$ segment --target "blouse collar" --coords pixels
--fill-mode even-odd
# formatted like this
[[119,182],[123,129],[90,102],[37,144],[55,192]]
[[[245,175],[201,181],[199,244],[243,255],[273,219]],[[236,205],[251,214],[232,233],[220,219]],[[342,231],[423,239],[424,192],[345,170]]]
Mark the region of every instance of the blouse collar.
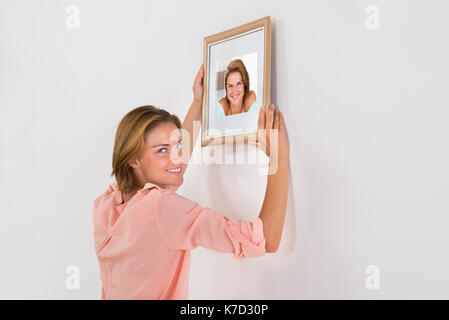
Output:
[[[163,190],[157,185],[149,182],[145,184],[143,188],[138,191],[152,188],[155,187],[160,190]],[[111,191],[118,191],[120,194],[120,191],[117,184],[115,183],[113,183],[109,185]]]
[[[110,192],[114,191],[115,192],[114,199],[116,205],[115,206],[116,208],[120,209],[126,205],[129,201],[122,203],[122,194],[117,184],[116,183],[112,183],[111,185],[110,183],[109,190]],[[138,192],[140,192],[144,190],[153,188],[154,187],[160,190],[163,190],[157,185],[149,182],[145,184],[143,188],[139,189]]]

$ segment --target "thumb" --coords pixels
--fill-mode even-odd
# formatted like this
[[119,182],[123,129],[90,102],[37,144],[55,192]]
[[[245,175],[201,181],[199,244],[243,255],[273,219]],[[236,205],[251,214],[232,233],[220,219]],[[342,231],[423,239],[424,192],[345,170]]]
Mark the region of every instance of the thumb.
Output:
[[258,143],[254,141],[248,141],[247,143],[250,145],[257,147],[258,147]]

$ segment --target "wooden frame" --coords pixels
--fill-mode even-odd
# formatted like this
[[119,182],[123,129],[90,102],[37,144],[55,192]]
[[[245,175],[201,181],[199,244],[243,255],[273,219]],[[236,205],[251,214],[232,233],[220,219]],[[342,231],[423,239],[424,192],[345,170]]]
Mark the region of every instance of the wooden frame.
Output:
[[[271,52],[271,23],[270,16],[265,17],[245,24],[204,38],[204,65],[203,92],[201,147],[229,143],[233,143],[236,141],[255,141],[257,134],[257,120],[260,106],[264,106],[265,112],[270,103]],[[220,47],[226,46],[227,50],[221,51],[232,52],[232,48],[230,49],[233,39],[235,43],[240,43],[243,48],[249,43],[257,43],[258,47],[257,51],[251,54],[253,59],[255,57],[257,72],[251,74],[256,75],[255,80],[261,90],[257,90],[257,100],[251,106],[249,110],[233,114],[229,105],[231,105],[228,95],[227,85],[224,82],[224,72],[218,72],[210,63],[215,61],[217,66],[219,61],[216,57],[220,55],[213,52],[219,52]],[[233,124],[233,120],[240,123],[246,122],[247,127],[239,133],[237,129],[232,129],[230,133],[223,133],[223,129],[214,136],[211,132],[215,132],[220,130],[213,128],[209,128],[210,122],[218,123],[226,131]],[[211,118],[211,110],[222,112],[222,118],[217,117]],[[225,96],[221,99],[217,101],[218,92],[223,93],[223,89]],[[231,60],[232,53],[220,61]],[[211,75],[218,79],[215,83],[211,81]],[[245,101],[243,100],[240,103],[243,111]],[[220,110],[219,103],[229,107],[227,109],[223,106]],[[244,50],[237,47],[236,52]],[[214,53],[214,59],[211,59],[211,53]],[[263,70],[263,76],[261,76],[259,70]],[[250,95],[243,95],[244,100]],[[263,52],[263,59],[261,59],[262,54],[257,53]],[[222,90],[217,90],[219,86]],[[249,40],[246,42],[244,37]],[[254,98],[256,95],[253,90]],[[209,100],[210,97],[216,98]],[[262,97],[259,96],[262,91]],[[236,102],[234,107],[239,103]],[[250,57],[249,53],[246,57]],[[243,120],[245,116],[247,120]]]

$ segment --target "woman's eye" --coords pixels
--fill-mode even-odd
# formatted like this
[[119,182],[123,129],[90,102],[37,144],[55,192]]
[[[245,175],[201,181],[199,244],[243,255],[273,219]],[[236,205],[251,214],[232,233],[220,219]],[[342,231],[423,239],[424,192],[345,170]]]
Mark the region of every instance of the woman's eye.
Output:
[[[177,145],[179,150],[180,149],[182,148],[182,141],[179,141]],[[162,148],[160,149],[156,152],[160,153],[167,153],[165,152],[166,151],[162,152],[162,150],[167,150],[167,148]]]

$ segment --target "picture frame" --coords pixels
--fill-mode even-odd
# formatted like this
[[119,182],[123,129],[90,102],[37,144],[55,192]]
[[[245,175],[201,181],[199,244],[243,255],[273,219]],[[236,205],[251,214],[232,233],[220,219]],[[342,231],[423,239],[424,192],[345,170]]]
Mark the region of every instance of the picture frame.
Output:
[[204,38],[204,66],[202,120],[201,147],[238,142],[255,141],[257,136],[259,109],[263,106],[265,112],[270,103],[271,53],[271,20],[270,15],[262,18]]

